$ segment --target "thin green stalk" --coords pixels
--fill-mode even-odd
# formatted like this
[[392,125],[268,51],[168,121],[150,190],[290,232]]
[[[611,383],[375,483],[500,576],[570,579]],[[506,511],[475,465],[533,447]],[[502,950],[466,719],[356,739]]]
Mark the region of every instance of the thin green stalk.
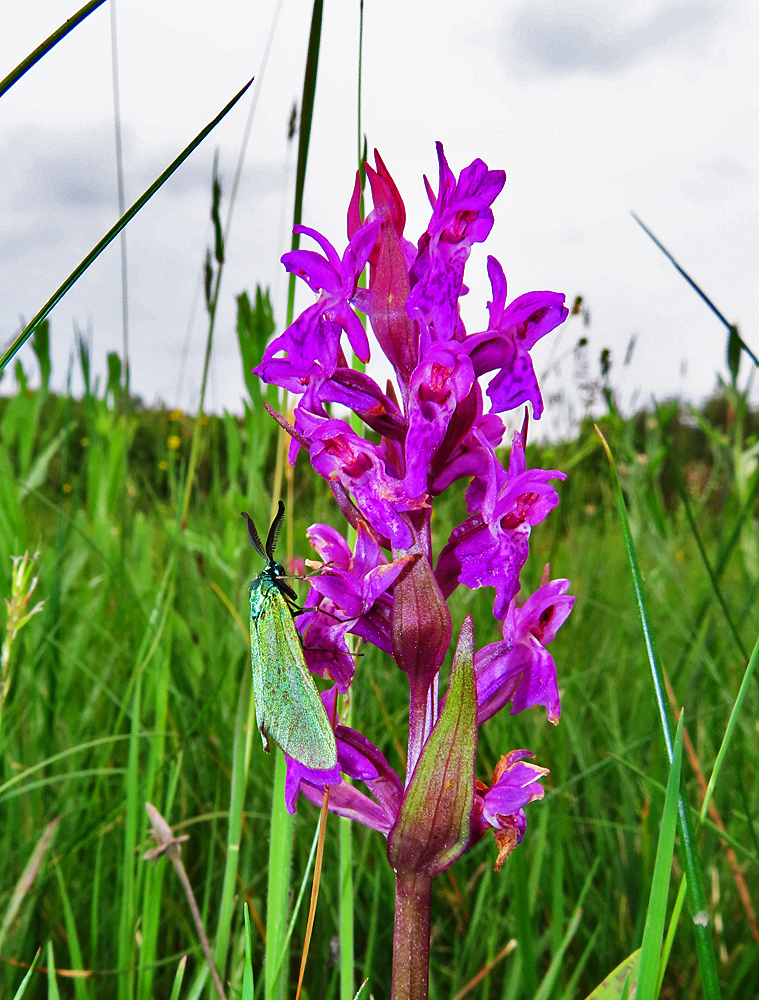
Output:
[[353,1000],[355,989],[354,911],[352,840],[352,820],[341,817],[338,822],[339,830],[339,883],[340,887],[339,902],[340,977],[340,1000]]
[[320,823],[317,824],[308,860],[301,881],[299,892],[294,905],[281,951],[277,959],[272,978],[277,981],[289,949],[289,943],[292,937],[308,883],[312,867],[313,867],[318,847],[320,831]]
[[[112,77],[117,180],[119,215],[123,217],[125,210],[125,197],[119,83],[116,11],[116,0],[110,0],[110,14],[112,65]],[[120,235],[120,247],[122,298],[122,346],[124,366],[125,392],[125,405],[128,413],[130,402],[130,385],[128,298],[126,233],[123,229]]]
[[[338,910],[340,953],[340,1000],[353,1000],[355,989],[354,896],[352,838],[352,820],[342,817],[338,819],[339,839],[339,888]],[[361,183],[360,214],[363,220],[363,186],[365,174],[362,159],[362,87],[363,51],[364,0],[360,0],[359,11],[359,37],[357,103],[357,143],[358,167]],[[352,700],[349,692],[346,699],[341,720],[343,725],[352,726]],[[350,413],[350,425],[359,434],[362,429],[362,420],[354,413]],[[354,527],[349,527],[348,540],[351,549],[355,549],[356,533]],[[355,643],[351,644],[351,652],[355,652]],[[365,284],[360,276],[358,284]],[[354,367],[358,360],[354,357]]]
[[738,716],[747,692],[749,683],[754,672],[759,658],[759,639],[757,639],[748,664],[726,728],[724,736],[714,764],[701,809],[699,823],[703,823],[706,817],[708,808],[737,723]]
[[20,80],[31,67],[45,55],[72,30],[100,6],[106,0],[89,0],[79,11],[66,21],[19,64],[4,78],[0,82],[0,98],[4,95],[12,86]]
[[723,594],[720,587],[719,580],[709,559],[690,504],[680,468],[676,460],[670,463],[673,472],[677,491],[687,517],[688,523],[694,538],[714,593],[722,610],[725,620],[743,659],[747,659],[747,652],[732,618]]
[[[301,109],[293,223],[294,226],[301,223],[304,190],[317,77],[323,10],[323,0],[314,0],[301,105]],[[293,313],[295,290],[295,273],[289,275],[287,313],[287,325],[291,325]],[[300,234],[292,233],[291,249],[298,249],[300,241]]]
[[152,197],[243,96],[252,81],[249,81],[224,108],[195,138],[133,204],[128,210],[94,247],[59,287],[0,357],[0,372],[3,371],[40,324],[88,268]]
[[216,936],[215,959],[220,976],[224,979],[228,948],[234,911],[245,795],[248,784],[248,775],[253,735],[257,731],[255,723],[255,703],[252,695],[251,672],[246,661],[244,666],[242,680],[239,686],[239,695],[234,734],[226,860]]
[[677,822],[677,800],[679,796],[682,756],[682,740],[684,715],[681,711],[674,746],[673,759],[670,770],[648,906],[642,944],[636,996],[640,1000],[655,1000],[662,941],[665,922]]
[[[55,868],[64,911],[64,918],[69,949],[71,968],[77,970],[85,969],[75,920],[62,872],[60,862]],[[89,1000],[90,996],[88,981],[82,977],[74,977],[74,990],[77,1000]]]
[[738,356],[743,349],[755,365],[759,366],[759,360],[742,340],[739,335],[736,326],[730,323],[717,307],[656,237],[635,212],[631,212],[632,217],[673,265],[676,269],[722,323],[727,328],[730,339],[728,343],[728,359],[731,363],[730,353],[737,347]]
[[[363,196],[363,181],[364,169],[362,151],[363,144],[362,139],[362,88],[363,66],[363,39],[364,17],[364,0],[360,0],[359,7],[359,35],[358,68],[357,107],[357,149],[358,169],[361,175],[361,190]],[[361,216],[363,221],[363,205],[361,205]]]
[[27,972],[14,996],[13,1000],[22,1000],[31,979],[33,975],[41,954],[41,949],[38,948],[30,967]]
[[[678,797],[678,811],[681,835],[680,842],[680,856],[687,879],[688,892],[693,919],[693,927],[703,988],[706,1000],[718,1000],[721,996],[716,960],[710,930],[710,923],[701,867],[695,843],[689,807],[682,793]],[[620,523],[631,572],[644,638],[668,759],[672,763],[674,754],[669,715],[663,682],[660,674],[640,571],[619,478],[611,451],[600,430],[596,428],[610,463]]]
[[18,880],[14,889],[0,925],[0,954],[2,954],[3,946],[8,933],[15,921],[23,900],[31,889],[49,849],[60,821],[59,817],[49,823],[38,840],[31,855]]
[[183,955],[179,962],[170,997],[170,1000],[179,1000],[187,960],[187,956]]
[[252,946],[250,920],[248,904],[246,902],[243,907],[244,919],[244,965],[242,991],[242,1000],[254,1000],[255,991],[252,961]]
[[126,811],[123,854],[122,859],[122,889],[118,943],[118,966],[121,971],[118,980],[118,1000],[131,1000],[134,995],[135,975],[133,956],[135,907],[135,864],[139,819],[138,815],[139,767],[139,734],[141,706],[142,673],[138,668],[133,697],[128,760],[126,779]]
[[47,948],[47,980],[48,990],[47,994],[48,1000],[60,1000],[60,995],[57,984],[55,962],[52,941],[48,939]]
[[527,859],[522,851],[516,851],[510,861],[514,890],[514,906],[516,926],[516,934],[519,944],[519,954],[521,958],[522,980],[525,996],[532,997],[536,994],[538,984],[528,886]]
[[103,865],[103,849],[104,837],[102,831],[97,837],[96,843],[94,871],[91,889],[90,918],[89,963],[91,967],[98,967],[99,930],[101,921],[100,914],[100,893]]
[[212,296],[209,302],[209,322],[204,359],[198,410],[194,423],[191,447],[181,509],[180,523],[183,529],[186,525],[189,507],[198,462],[202,427],[204,416],[204,403],[212,349],[218,298],[223,267],[223,262],[220,262],[216,272],[215,283]]
[[369,927],[366,942],[363,971],[363,978],[366,982],[371,978],[372,962],[376,941],[379,910],[382,882],[381,867],[376,864],[372,904],[370,914]]
[[[744,673],[744,677],[733,707],[726,731],[715,761],[699,815],[697,830],[703,825],[707,817],[708,807],[737,723],[737,717],[744,700],[751,677],[759,660],[759,638]],[[664,974],[674,939],[685,898],[687,885],[686,879],[683,875],[671,917],[666,938],[663,946],[658,975],[656,995],[660,992]]]
[[[142,943],[139,954],[138,983],[138,997],[142,1000],[149,1000],[153,995],[153,990],[163,883],[165,868],[165,859],[159,859],[155,865],[141,867],[144,883],[142,910]],[[164,765],[165,753],[165,734],[168,710],[168,698],[172,644],[172,620],[170,616],[166,625],[165,652],[161,660],[161,666],[154,676],[154,722],[155,730],[151,738],[145,786],[144,798],[149,801],[161,800],[160,788],[156,790],[156,784]],[[172,607],[175,595],[175,584],[173,580],[167,599],[167,607]],[[141,830],[144,840],[145,828],[145,818]]]
[[293,821],[285,805],[286,760],[278,746],[275,751],[275,770],[272,803],[268,880],[264,995],[266,1000],[285,1000],[288,975],[278,964],[279,957],[286,946],[287,914],[291,874]]

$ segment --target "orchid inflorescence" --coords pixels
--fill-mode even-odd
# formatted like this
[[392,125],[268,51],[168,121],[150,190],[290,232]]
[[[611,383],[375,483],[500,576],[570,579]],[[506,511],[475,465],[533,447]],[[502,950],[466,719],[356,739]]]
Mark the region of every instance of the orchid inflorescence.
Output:
[[[544,795],[540,781],[548,771],[531,762],[528,750],[513,750],[500,758],[489,787],[475,780],[476,728],[510,702],[512,714],[540,704],[554,725],[561,714],[555,664],[546,648],[572,609],[568,580],[548,580],[523,603],[516,603],[531,530],[559,501],[551,480],[565,479],[563,472],[526,468],[527,417],[513,437],[507,470],[496,454],[505,432],[500,414],[530,402],[536,420],[544,407],[529,350],[568,317],[563,294],[531,291],[508,304],[504,271],[492,255],[486,264],[492,288],[487,330],[468,335],[459,310],[465,266],[473,244],[486,240],[494,223],[491,205],[504,186],[505,174],[476,159],[456,179],[438,142],[439,180],[437,195],[424,178],[433,215],[416,246],[404,237],[405,206],[389,172],[375,151],[376,170],[366,164],[374,208],[362,221],[359,174],[347,214],[348,245],[341,257],[323,235],[302,225],[296,231],[313,239],[323,251],[296,249],[282,256],[286,269],[302,278],[319,297],[267,349],[256,371],[261,378],[298,396],[293,425],[277,416],[291,435],[290,462],[304,447],[316,472],[326,480],[356,539],[353,548],[334,528],[318,523],[307,531],[321,571],[311,578],[305,613],[299,619],[309,670],[335,682],[322,696],[329,719],[336,719],[335,698],[349,690],[356,668],[348,633],[388,653],[408,678],[410,698],[407,768],[403,779],[369,740],[349,726],[335,725],[338,762],[333,770],[316,771],[288,759],[286,803],[293,813],[299,793],[319,805],[329,785],[329,810],[378,830],[388,838],[388,854],[398,879],[428,879],[446,868],[491,829],[496,833],[499,866],[525,834],[524,805]],[[495,588],[494,617],[503,623],[503,639],[475,650],[471,617],[462,626],[446,698],[439,699],[438,676],[453,634],[447,600],[458,586]],[[434,558],[430,522],[436,498],[461,477],[469,478],[466,517]],[[360,362],[370,361],[369,339],[357,311],[363,312],[396,377],[384,390],[367,374],[349,365],[342,335]],[[370,440],[333,412],[336,404],[351,410],[373,434]],[[368,263],[368,288],[359,280]],[[345,778],[362,781],[365,792]]]

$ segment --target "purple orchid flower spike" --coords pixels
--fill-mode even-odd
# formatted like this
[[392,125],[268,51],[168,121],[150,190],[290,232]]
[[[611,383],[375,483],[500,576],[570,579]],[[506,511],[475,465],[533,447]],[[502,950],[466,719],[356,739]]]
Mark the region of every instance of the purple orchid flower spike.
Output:
[[[528,557],[531,532],[560,501],[554,484],[565,478],[561,471],[527,468],[527,419],[513,436],[506,467],[500,451],[505,427],[499,414],[525,404],[539,420],[544,405],[529,352],[535,343],[568,318],[563,295],[549,291],[527,292],[507,304],[506,278],[495,257],[486,263],[493,291],[487,330],[469,335],[461,315],[465,270],[474,244],[487,240],[494,223],[493,203],[505,184],[505,174],[476,159],[456,176],[438,143],[438,192],[425,182],[433,213],[416,245],[405,238],[406,208],[392,176],[378,153],[366,170],[374,207],[362,220],[359,176],[347,215],[348,246],[342,256],[318,232],[300,227],[323,251],[298,250],[282,257],[286,268],[304,279],[318,298],[267,349],[257,371],[263,379],[297,395],[293,424],[275,415],[292,437],[290,461],[305,449],[313,469],[324,478],[353,533],[350,541],[328,525],[313,525],[307,534],[316,554],[305,611],[298,618],[308,668],[333,684],[321,697],[335,733],[337,765],[329,771],[315,771],[288,759],[286,803],[292,813],[300,797],[321,806],[328,787],[328,809],[382,833],[397,882],[392,992],[395,1000],[426,1000],[432,879],[493,830],[498,870],[525,836],[527,805],[542,798],[546,771],[523,749],[504,752],[488,785],[477,780],[477,727],[509,704],[512,714],[540,706],[555,725],[561,716],[556,664],[547,649],[573,606],[567,580],[548,581],[520,604],[520,574]],[[357,730],[339,723],[338,696],[348,692],[356,671],[355,642],[368,643],[393,660],[408,682],[409,726],[404,775],[395,772],[380,749]],[[455,636],[447,599],[459,587],[494,587],[493,616],[502,623],[502,639],[478,647],[474,621],[468,616]],[[461,478],[468,479],[465,516],[438,553],[432,521],[436,499]],[[393,374],[384,387],[349,363],[350,355],[369,362],[369,339],[357,312],[364,313]],[[440,669],[452,649],[453,665],[445,694],[440,691]],[[360,419],[349,423],[337,407],[347,408]],[[368,288],[358,281],[368,265]]]

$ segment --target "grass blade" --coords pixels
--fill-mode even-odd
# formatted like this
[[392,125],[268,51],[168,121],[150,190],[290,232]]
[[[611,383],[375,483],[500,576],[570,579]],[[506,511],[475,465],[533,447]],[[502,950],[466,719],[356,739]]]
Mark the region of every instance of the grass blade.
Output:
[[47,947],[47,966],[48,1000],[60,1000],[60,995],[57,984],[53,948],[52,941],[48,940]]
[[[695,845],[689,807],[681,793],[677,799],[681,834],[680,853],[686,877],[700,971],[706,1000],[716,1000],[721,997],[715,954],[711,937],[702,871]],[[667,755],[671,764],[674,753],[664,687],[659,670],[640,571],[631,532],[621,485],[612,453],[600,430],[596,425],[596,429],[609,461],[622,533],[630,567],[665,743]]]
[[732,346],[744,350],[754,363],[759,366],[759,361],[753,353],[739,336],[736,326],[730,323],[715,305],[675,259],[672,255],[656,237],[635,212],[630,212],[633,218],[655,244],[660,249],[681,275],[717,317],[725,326],[729,333]]
[[242,991],[242,1000],[254,1000],[254,977],[252,963],[252,952],[250,918],[248,904],[244,903],[244,965]]
[[601,859],[596,859],[585,881],[577,903],[561,943],[559,947],[553,956],[548,969],[537,991],[534,995],[534,1000],[549,1000],[554,984],[561,969],[561,964],[565,953],[579,926],[582,915],[582,905],[590,889]]
[[38,949],[32,963],[14,996],[13,1000],[21,1000],[31,979],[40,956],[42,950]]
[[134,943],[135,899],[135,862],[138,834],[139,744],[139,733],[141,709],[142,673],[138,668],[132,703],[131,725],[126,776],[126,811],[124,827],[124,841],[122,867],[122,890],[120,923],[118,939],[118,965],[122,972],[118,981],[119,1000],[130,1000],[134,995],[134,982],[135,974],[133,949]]
[[270,851],[269,855],[267,909],[264,995],[266,1000],[284,1000],[287,985],[286,960],[281,964],[278,959],[287,946],[286,930],[293,842],[293,820],[286,808],[285,797],[286,762],[281,750],[275,748],[275,772],[272,795]]
[[179,962],[170,997],[170,1000],[179,1000],[180,993],[187,961],[187,956],[183,955]]
[[655,1000],[660,955],[666,915],[677,822],[677,801],[679,794],[682,759],[682,740],[684,712],[681,712],[674,747],[674,755],[669,775],[649,901],[642,944],[640,966],[636,996],[640,1000]]
[[60,817],[48,824],[39,839],[14,889],[11,899],[0,927],[0,954],[7,933],[13,923],[25,896],[32,886],[54,837]]
[[301,884],[293,909],[285,936],[282,945],[282,949],[277,958],[273,973],[273,981],[277,981],[286,956],[295,926],[305,894],[309,878],[315,859],[320,837],[320,822],[316,828],[308,860],[302,877]]
[[0,358],[0,372],[2,372],[39,325],[49,314],[55,306],[96,259],[125,227],[235,105],[251,85],[251,79],[222,110],[192,141],[145,191],[81,262],[16,338]]
[[24,74],[72,30],[100,6],[106,0],[91,0],[65,22],[35,49],[0,82],[0,98],[4,95],[10,88],[22,78]]
[[[308,156],[317,77],[323,10],[323,0],[314,0],[302,96],[293,222],[294,226],[301,223],[306,170]],[[288,326],[292,321],[295,291],[295,274],[291,274],[289,279],[287,317]],[[300,234],[293,232],[291,248],[295,251],[299,246]]]
[[724,736],[717,755],[704,798],[700,815],[700,823],[704,822],[713,792],[737,723],[738,715],[746,695],[750,681],[759,659],[759,638],[757,640],[746,668],[742,682],[732,710]]
[[234,908],[239,861],[244,801],[248,783],[248,774],[253,734],[257,731],[255,723],[255,707],[252,693],[251,672],[246,662],[244,666],[237,711],[234,736],[227,846],[227,852],[216,936],[215,958],[218,971],[223,981]]
[[[70,956],[70,965],[73,970],[85,970],[75,919],[61,869],[61,865],[57,864],[55,868],[64,911],[64,916]],[[84,977],[76,976],[74,980],[74,989],[77,1000],[89,1000],[90,995],[88,983]]]

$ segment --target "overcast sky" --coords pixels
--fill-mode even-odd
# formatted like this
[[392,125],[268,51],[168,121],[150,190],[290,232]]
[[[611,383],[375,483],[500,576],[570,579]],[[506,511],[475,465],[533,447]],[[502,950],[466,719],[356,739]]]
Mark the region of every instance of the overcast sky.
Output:
[[[464,316],[470,331],[484,328],[489,290],[484,264],[488,251],[502,260],[511,297],[537,287],[585,296],[591,325],[577,320],[534,350],[538,372],[554,357],[571,352],[543,383],[546,397],[558,397],[543,418],[543,431],[564,426],[569,400],[578,412],[577,382],[597,374],[600,349],[612,349],[612,378],[624,406],[674,394],[702,400],[724,368],[725,330],[628,215],[635,209],[759,353],[757,246],[759,219],[756,54],[759,37],[759,5],[746,0],[647,0],[635,3],[365,0],[363,126],[397,181],[408,210],[407,236],[417,239],[430,216],[421,174],[436,182],[435,139],[441,139],[456,173],[477,156],[507,173],[507,185],[494,206],[496,224],[490,238],[469,260]],[[235,295],[260,283],[272,286],[277,320],[283,318],[285,283],[278,260],[289,243],[295,147],[288,149],[286,127],[293,101],[300,99],[311,6],[303,0],[283,0],[267,70],[260,68],[278,0],[245,3],[240,0],[116,0],[127,204],[131,202],[254,73],[260,93],[228,249],[208,402],[211,408],[237,410],[244,391],[235,331]],[[0,343],[8,343],[117,217],[109,6],[106,2],[0,101]],[[132,388],[146,400],[191,408],[197,403],[206,321],[198,296],[200,268],[209,238],[210,171],[216,147],[228,193],[250,102],[248,96],[127,228]],[[326,0],[303,222],[324,232],[342,250],[356,158],[358,0]],[[51,315],[55,383],[64,385],[76,325],[91,332],[94,365],[104,372],[106,352],[121,349],[120,258],[116,241]],[[4,10],[0,47],[0,78],[75,10],[78,0],[31,0]],[[590,339],[584,362],[569,350],[583,334]],[[28,345],[20,355],[30,373],[37,368]],[[622,364],[632,336],[638,337],[628,366]],[[1,391],[13,389],[7,374]]]

